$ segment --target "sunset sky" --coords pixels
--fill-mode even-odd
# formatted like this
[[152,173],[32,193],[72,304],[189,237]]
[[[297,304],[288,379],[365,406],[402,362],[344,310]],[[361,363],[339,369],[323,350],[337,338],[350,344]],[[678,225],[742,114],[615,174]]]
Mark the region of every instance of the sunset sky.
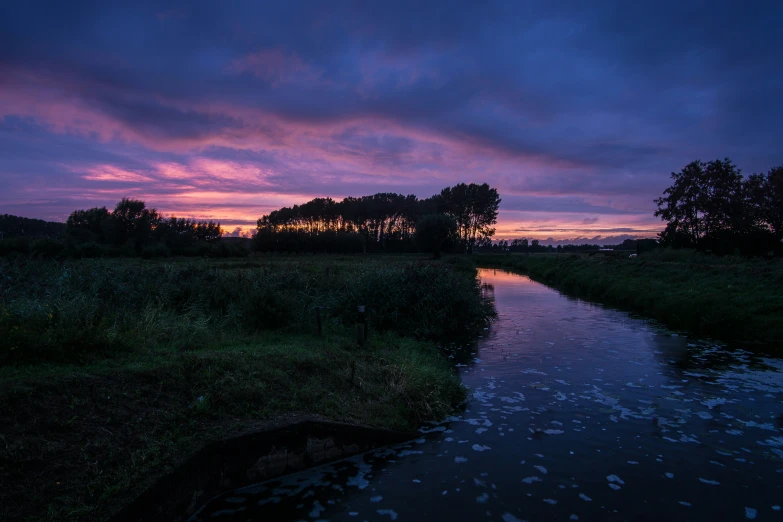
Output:
[[318,1],[134,2],[2,2],[0,9],[0,213],[63,221],[73,209],[115,204],[122,196],[138,197],[167,214],[218,219],[229,232],[240,226],[249,231],[262,214],[318,196],[343,197],[390,191],[426,197],[458,182],[488,182],[502,194],[497,237],[603,242],[656,234],[663,226],[651,213],[672,172],[695,159],[732,158],[748,175],[783,163],[783,3],[776,1],[536,2]]

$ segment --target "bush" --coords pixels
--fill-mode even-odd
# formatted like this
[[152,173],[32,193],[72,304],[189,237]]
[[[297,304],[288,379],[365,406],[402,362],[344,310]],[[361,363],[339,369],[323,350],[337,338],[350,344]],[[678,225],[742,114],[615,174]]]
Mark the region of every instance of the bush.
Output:
[[146,259],[155,258],[170,257],[171,253],[165,245],[161,244],[154,244],[143,247],[141,252],[141,256]]

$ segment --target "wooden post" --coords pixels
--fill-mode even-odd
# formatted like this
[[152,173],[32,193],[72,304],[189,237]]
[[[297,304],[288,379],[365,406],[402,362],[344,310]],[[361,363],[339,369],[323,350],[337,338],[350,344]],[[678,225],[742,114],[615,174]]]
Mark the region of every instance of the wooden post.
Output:
[[364,345],[366,338],[366,330],[365,305],[359,305],[358,308],[357,336],[357,341],[360,346]]
[[319,337],[323,335],[322,318],[321,313],[321,309],[324,308],[320,306],[316,306],[315,309],[316,313],[317,329],[317,334]]

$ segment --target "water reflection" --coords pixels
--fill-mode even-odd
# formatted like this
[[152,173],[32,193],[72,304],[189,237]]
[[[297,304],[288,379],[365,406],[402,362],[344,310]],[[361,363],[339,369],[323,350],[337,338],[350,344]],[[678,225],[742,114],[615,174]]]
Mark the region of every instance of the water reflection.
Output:
[[201,520],[550,520],[704,520],[781,519],[783,467],[783,386],[781,361],[673,334],[654,324],[611,309],[570,299],[523,276],[482,270],[481,279],[498,310],[499,319],[476,346],[452,347],[451,354],[473,396],[466,410],[440,425],[427,427],[416,441],[234,492],[214,499],[194,518]]

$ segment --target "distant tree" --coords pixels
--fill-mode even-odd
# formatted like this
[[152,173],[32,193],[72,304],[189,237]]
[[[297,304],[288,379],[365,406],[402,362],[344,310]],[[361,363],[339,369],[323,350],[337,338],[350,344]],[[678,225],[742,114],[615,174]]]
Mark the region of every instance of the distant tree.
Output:
[[526,252],[529,247],[527,239],[513,239],[510,245],[511,252]]
[[104,242],[107,228],[107,221],[111,218],[111,214],[106,207],[96,207],[85,210],[77,210],[71,213],[66,222],[66,232],[69,237],[82,241]]
[[420,218],[416,224],[415,241],[420,250],[430,252],[432,252],[435,259],[440,258],[441,251],[455,240],[457,235],[457,222],[453,217],[443,214],[430,214]]
[[65,223],[59,222],[48,222],[43,220],[27,218],[8,214],[0,214],[0,231],[5,238],[40,237],[58,238],[64,234],[66,227]]
[[536,252],[540,250],[540,243],[538,239],[534,239],[531,244],[530,247],[530,251],[532,252]]
[[215,222],[162,216],[156,209],[148,209],[144,201],[124,197],[111,212],[104,207],[73,211],[66,222],[66,230],[68,241],[84,247],[84,243],[94,243],[108,245],[113,255],[131,253],[150,255],[171,251],[176,254],[191,255],[201,255],[207,251],[221,255],[224,249],[206,249],[206,244],[196,248],[195,244],[217,241],[222,235],[220,224]]

